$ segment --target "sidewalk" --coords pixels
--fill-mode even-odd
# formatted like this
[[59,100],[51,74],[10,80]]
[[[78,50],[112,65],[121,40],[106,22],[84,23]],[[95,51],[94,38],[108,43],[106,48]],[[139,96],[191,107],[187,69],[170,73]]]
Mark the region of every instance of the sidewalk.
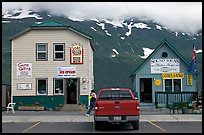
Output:
[[[2,122],[39,122],[37,121],[46,122],[92,122],[94,121],[93,116],[94,112],[92,110],[90,117],[85,116],[84,114],[85,114],[87,110],[82,110],[84,111],[74,111],[70,112],[64,111],[15,111],[15,115],[11,112],[7,113],[6,111],[2,111]],[[141,110],[140,121],[142,122],[149,121],[153,121],[157,122],[160,121],[167,122],[186,121],[193,121],[202,122],[202,114],[170,114],[168,109],[154,110],[156,109],[152,110],[144,109],[145,110]]]

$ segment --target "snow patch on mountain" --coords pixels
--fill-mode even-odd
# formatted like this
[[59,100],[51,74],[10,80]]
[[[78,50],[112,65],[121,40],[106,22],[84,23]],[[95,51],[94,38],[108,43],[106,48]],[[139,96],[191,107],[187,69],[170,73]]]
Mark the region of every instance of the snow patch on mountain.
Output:
[[134,23],[133,25],[133,22],[131,22],[128,24],[123,22],[124,25],[128,27],[128,31],[124,34],[127,36],[130,36],[132,32],[132,28],[135,28],[133,27],[140,29],[151,29],[151,27],[148,27],[148,25],[141,22],[139,23]]
[[156,29],[161,30],[162,30],[162,27],[158,25],[154,25],[156,26]]
[[122,22],[123,24],[123,19],[122,21],[120,20],[112,20],[112,21],[105,19],[101,19],[104,21],[106,22],[104,23],[112,24],[114,28],[121,27],[123,27]]
[[84,20],[83,19],[79,19],[74,17],[69,17],[69,19],[73,20],[71,21],[76,21],[83,22]]
[[10,23],[12,21],[2,21],[2,23]]
[[137,55],[143,59],[145,59],[155,50],[153,49],[143,47],[142,50],[143,48],[144,54],[143,52],[144,56],[139,55]]
[[98,31],[93,27],[90,28],[93,29],[94,31]]
[[17,9],[19,10],[13,10],[12,12],[8,12],[7,14],[2,15],[2,18],[19,19],[27,18],[32,17],[33,17],[37,19],[42,19],[44,18],[40,17],[41,16],[36,13],[32,13],[34,12],[30,10],[22,10],[24,11]]
[[116,57],[119,53],[118,52],[116,49],[112,49],[113,54],[112,52],[112,58]]

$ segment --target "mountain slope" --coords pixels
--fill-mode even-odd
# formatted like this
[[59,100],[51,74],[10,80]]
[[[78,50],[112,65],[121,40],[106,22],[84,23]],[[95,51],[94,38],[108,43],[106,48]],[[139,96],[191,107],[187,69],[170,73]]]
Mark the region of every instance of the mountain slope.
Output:
[[[197,49],[202,49],[202,30],[196,35],[190,35],[169,30],[157,23],[152,20],[144,19],[146,20],[141,20],[134,18],[127,20],[113,20],[103,19],[99,20],[95,19],[89,20],[82,20],[78,21],[62,16],[55,16],[51,15],[47,12],[35,12],[31,10],[29,12],[25,12],[21,10],[17,10],[12,13],[2,15],[2,79],[2,83],[6,83],[10,84],[11,74],[10,68],[11,58],[11,49],[10,45],[9,38],[19,32],[29,27],[33,24],[41,22],[46,20],[51,19],[57,20],[67,24],[77,29],[90,35],[94,39],[96,51],[94,53],[94,67],[95,85],[95,89],[97,90],[103,87],[131,87],[131,82],[129,76],[144,60],[149,54],[149,52],[146,57],[143,57],[145,48],[152,51],[166,38],[180,54],[190,63],[191,59],[192,46],[195,44]],[[202,53],[197,53],[197,66],[200,72],[199,79],[201,85],[202,78]],[[202,89],[200,84],[198,89]]]

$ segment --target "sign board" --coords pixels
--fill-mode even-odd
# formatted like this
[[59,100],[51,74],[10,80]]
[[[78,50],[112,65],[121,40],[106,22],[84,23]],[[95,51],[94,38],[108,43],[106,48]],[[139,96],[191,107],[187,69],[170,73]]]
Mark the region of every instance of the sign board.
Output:
[[32,88],[32,84],[30,83],[18,83],[17,86],[17,90],[31,90]]
[[32,63],[17,63],[17,78],[31,78],[32,76]]
[[188,74],[190,75],[187,75],[187,85],[192,86],[193,82],[193,79],[192,74]]
[[80,45],[80,44],[75,43],[70,49],[70,64],[83,64],[83,49]]
[[154,73],[159,73],[174,72],[180,72],[179,63],[179,59],[153,59],[149,60],[151,61],[151,71],[152,75]]
[[57,69],[57,77],[60,78],[71,78],[76,77],[76,68],[71,66],[58,66]]
[[178,78],[184,78],[184,73],[162,73],[162,78],[168,78],[170,79],[175,78],[173,79]]

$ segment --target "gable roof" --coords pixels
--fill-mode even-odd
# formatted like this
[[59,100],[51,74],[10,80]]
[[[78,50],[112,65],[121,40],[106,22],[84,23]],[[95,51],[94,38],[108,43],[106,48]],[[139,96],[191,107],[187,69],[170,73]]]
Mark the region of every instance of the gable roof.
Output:
[[53,20],[49,20],[38,24],[34,24],[30,26],[32,27],[68,27],[68,25],[61,22],[60,22]]
[[141,68],[144,64],[145,62],[146,64],[146,61],[150,59],[162,46],[167,45],[180,59],[184,61],[183,62],[187,65],[190,66],[190,64],[180,55],[181,54],[177,52],[176,49],[173,48],[173,46],[171,46],[169,42],[165,39],[164,39],[153,52],[153,53],[150,54],[140,65],[129,77],[132,77],[136,75],[136,74]]
[[78,30],[77,29],[70,26],[64,23],[54,20],[49,20],[38,24],[34,24],[32,25],[28,28],[23,31],[20,32],[10,38],[10,41],[30,31],[30,30],[37,29],[67,29],[79,34],[80,35],[90,40],[91,47],[93,50],[94,52],[95,50],[94,43],[92,37],[85,33]]

